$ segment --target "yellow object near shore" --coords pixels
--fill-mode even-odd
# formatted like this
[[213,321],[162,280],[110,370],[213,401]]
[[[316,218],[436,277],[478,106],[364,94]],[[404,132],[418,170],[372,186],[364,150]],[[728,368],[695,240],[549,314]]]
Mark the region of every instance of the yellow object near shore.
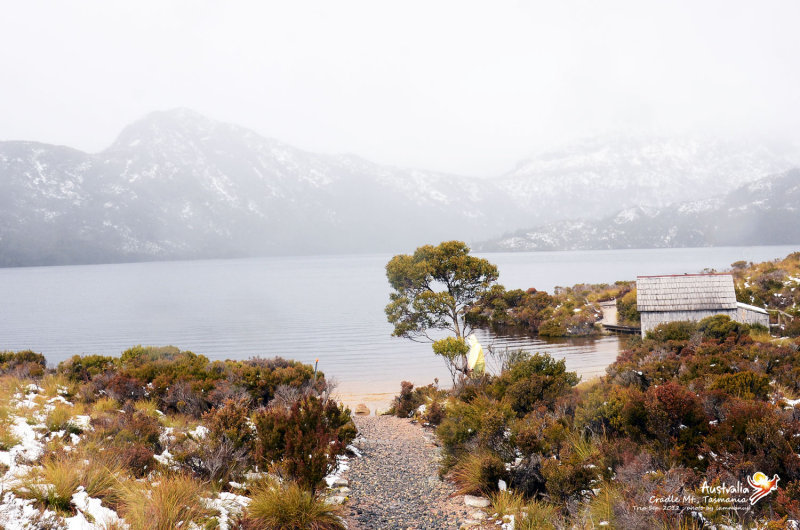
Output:
[[468,370],[470,370],[473,376],[481,376],[485,371],[485,359],[482,347],[478,341],[474,334],[473,334],[468,337],[468,342],[470,346],[470,349],[467,356],[467,364]]

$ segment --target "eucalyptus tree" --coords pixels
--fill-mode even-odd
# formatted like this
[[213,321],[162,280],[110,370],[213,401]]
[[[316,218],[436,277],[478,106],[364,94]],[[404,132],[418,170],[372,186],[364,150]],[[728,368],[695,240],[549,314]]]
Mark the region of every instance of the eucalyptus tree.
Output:
[[[455,367],[456,360],[465,358],[468,347],[465,341],[472,329],[466,318],[466,312],[490,287],[497,279],[499,274],[496,266],[485,259],[469,255],[470,249],[465,243],[458,241],[446,241],[436,246],[430,245],[421,246],[411,255],[403,254],[394,256],[386,266],[387,277],[393,290],[385,310],[389,322],[394,326],[393,335],[417,341],[434,343],[434,352],[449,360],[449,368]],[[450,332],[452,336],[436,341],[430,334],[435,330]]]

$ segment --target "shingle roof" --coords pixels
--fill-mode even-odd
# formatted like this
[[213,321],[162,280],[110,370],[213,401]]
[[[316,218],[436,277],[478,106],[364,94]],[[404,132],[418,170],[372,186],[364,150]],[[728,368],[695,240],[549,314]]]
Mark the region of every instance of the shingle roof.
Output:
[[656,276],[643,276],[637,277],[637,306],[639,311],[679,311],[733,309],[737,307],[732,274],[688,274],[686,275]]

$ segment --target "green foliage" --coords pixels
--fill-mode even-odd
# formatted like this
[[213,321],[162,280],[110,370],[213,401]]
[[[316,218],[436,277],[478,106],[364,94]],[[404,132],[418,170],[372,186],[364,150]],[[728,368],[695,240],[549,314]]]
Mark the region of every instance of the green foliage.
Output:
[[636,289],[633,289],[621,297],[616,300],[618,319],[618,323],[622,325],[635,326],[639,326],[641,322],[641,317],[637,307],[637,293]]
[[766,399],[770,389],[769,377],[765,375],[760,375],[750,371],[746,371],[733,374],[725,374],[721,376],[711,385],[710,389],[718,389],[737,397],[745,399]]
[[449,337],[434,342],[432,346],[435,354],[443,357],[450,366],[466,366],[466,355],[469,351],[469,346],[463,338]]
[[76,382],[84,382],[89,381],[96,376],[115,369],[118,361],[112,357],[96,355],[79,356],[75,355],[69,359],[60,363],[57,368],[57,372],[68,377],[69,380]]
[[706,338],[723,341],[733,334],[734,340],[739,340],[743,336],[749,335],[749,326],[732,320],[726,315],[715,315],[702,319],[697,326],[698,331]]
[[446,330],[454,334],[456,338],[464,338],[468,333],[469,326],[464,313],[497,279],[499,270],[485,259],[470,256],[467,245],[459,241],[447,241],[436,246],[428,245],[417,248],[413,255],[395,255],[386,266],[387,277],[393,290],[390,296],[390,301],[385,310],[388,320],[394,327],[393,335],[415,339],[423,338],[431,340],[427,331],[434,329]]
[[508,397],[512,407],[519,416],[523,416],[541,404],[551,407],[555,404],[556,399],[565,394],[580,381],[579,377],[573,372],[566,372],[564,359],[557,361],[547,354],[538,353],[521,358],[496,379],[493,384],[493,393],[499,399]]
[[436,430],[436,434],[446,451],[454,454],[462,452],[468,447],[480,447],[490,449],[494,451],[502,450],[507,441],[505,433],[515,414],[508,404],[497,401],[485,395],[478,395],[469,403],[458,400],[451,403],[447,410],[447,415]]
[[230,443],[234,449],[249,448],[255,437],[255,433],[251,427],[249,416],[249,404],[247,400],[241,398],[237,400],[231,399],[226,400],[223,406],[210,411],[203,416],[203,423],[209,430],[208,439],[210,443],[215,444]]
[[488,327],[497,331],[518,330],[538,334],[543,337],[587,336],[596,334],[600,331],[595,324],[600,319],[602,314],[599,302],[618,298],[618,305],[628,303],[626,315],[631,319],[638,319],[638,313],[635,308],[636,297],[630,294],[634,282],[618,282],[614,285],[602,284],[593,285],[585,284],[577,284],[571,288],[557,287],[553,295],[535,289],[506,291],[502,286],[496,285],[486,292],[469,309],[467,317],[470,322],[478,326]]
[[0,374],[13,373],[21,377],[39,377],[43,375],[46,367],[46,362],[45,358],[42,354],[33,352],[32,350],[17,351],[19,352],[4,351],[0,351]]
[[697,331],[697,324],[689,321],[674,321],[660,324],[653,329],[647,332],[646,338],[652,340],[659,342],[676,341],[688,341]]

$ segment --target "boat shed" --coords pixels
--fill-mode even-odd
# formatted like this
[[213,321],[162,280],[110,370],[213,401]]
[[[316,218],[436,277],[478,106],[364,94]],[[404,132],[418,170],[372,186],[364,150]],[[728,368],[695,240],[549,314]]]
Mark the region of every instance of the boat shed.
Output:
[[694,274],[655,276],[637,276],[637,307],[641,316],[641,330],[643,338],[648,331],[665,322],[684,321],[698,321],[713,315],[724,314],[737,321],[750,324],[756,323],[769,327],[769,315],[764,309],[737,302],[732,275],[727,273],[716,274]]

